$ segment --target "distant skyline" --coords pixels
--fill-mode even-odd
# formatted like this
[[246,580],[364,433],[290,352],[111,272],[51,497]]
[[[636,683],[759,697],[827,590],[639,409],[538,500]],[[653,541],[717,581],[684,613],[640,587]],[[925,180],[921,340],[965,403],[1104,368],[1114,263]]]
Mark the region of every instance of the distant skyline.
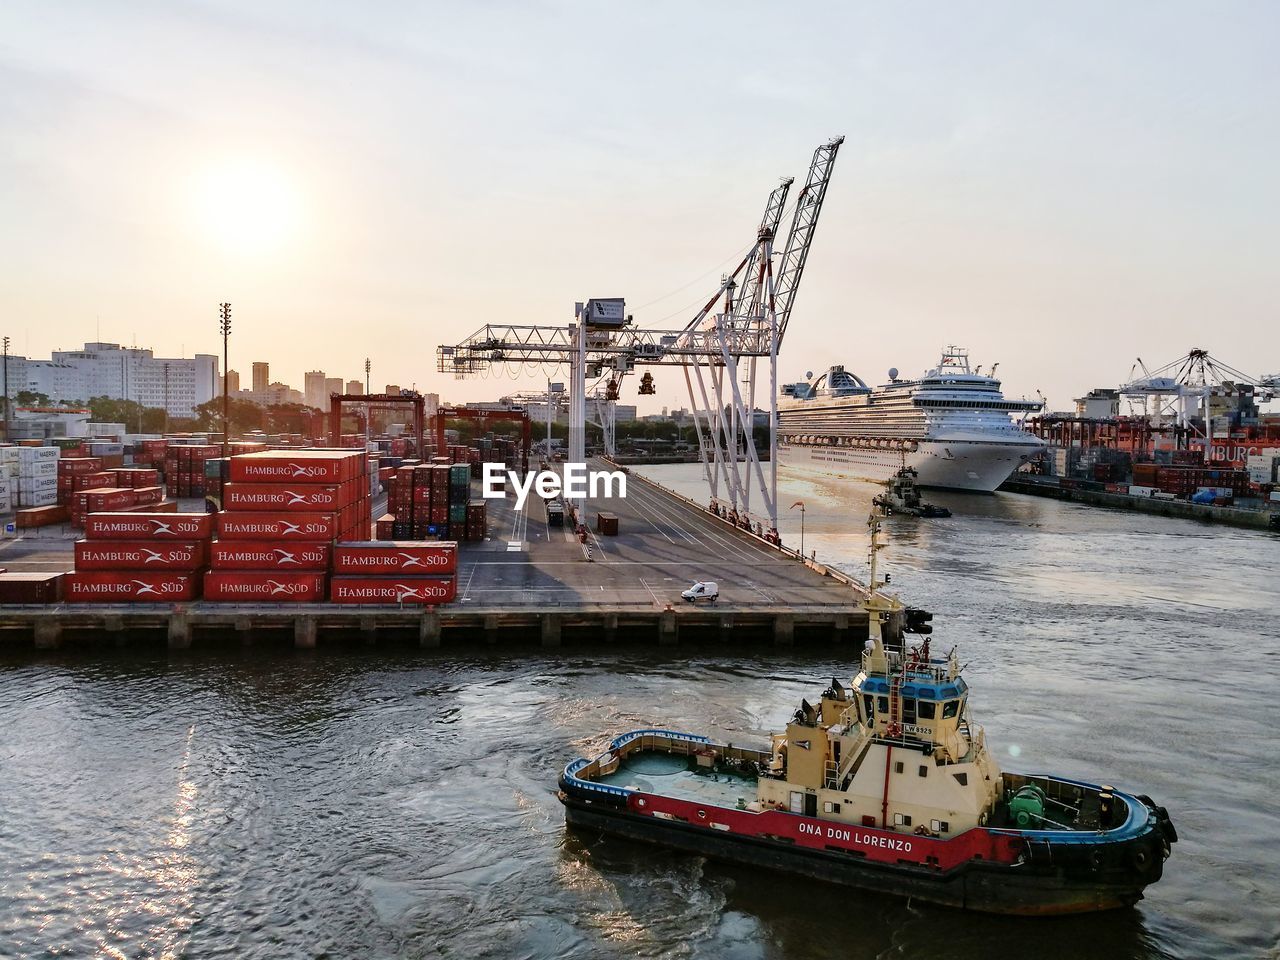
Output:
[[[948,343],[964,345],[984,368],[997,361],[1008,393],[1045,396],[1059,410],[1092,387],[1118,385],[1139,355],[1154,369],[1198,346],[1255,376],[1280,371],[1279,63],[1280,7],[1258,3],[1072,4],[653,4],[618,7],[583,3],[331,4],[10,2],[0,9],[1,327],[14,352],[38,358],[94,340],[149,347],[165,357],[221,352],[216,305],[232,301],[231,368],[270,361],[273,377],[297,387],[311,368],[370,378],[464,400],[538,389],[546,374],[458,382],[435,372],[435,349],[494,319],[567,324],[576,299],[622,295],[642,326],[679,326],[714,289],[718,274],[751,239],[767,194],[781,174],[802,179],[815,144],[846,134],[779,366],[784,382],[840,361],[870,382],[922,372]],[[682,379],[663,370],[640,413],[687,405]],[[631,377],[621,401],[637,402]]]

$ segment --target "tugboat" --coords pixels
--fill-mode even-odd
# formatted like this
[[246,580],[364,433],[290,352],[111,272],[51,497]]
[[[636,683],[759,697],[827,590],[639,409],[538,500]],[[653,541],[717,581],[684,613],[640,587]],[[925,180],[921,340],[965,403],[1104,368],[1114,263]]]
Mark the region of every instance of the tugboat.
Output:
[[558,783],[569,826],[624,836],[705,856],[970,910],[1017,915],[1060,915],[1128,907],[1142,899],[1144,888],[1159,880],[1177,835],[1168,814],[1148,797],[1052,775],[1002,772],[981,728],[970,718],[968,689],[955,650],[940,658],[930,650],[931,616],[881,592],[875,573],[880,519],[871,516],[871,585],[864,603],[870,626],[858,673],[848,688],[834,678],[814,705],[804,700],[783,732],[774,734],[767,749],[718,743],[703,736],[662,729],[639,729],[614,738],[600,756],[569,762]]
[[943,518],[952,516],[949,509],[923,501],[919,493],[917,471],[904,465],[886,482],[887,490],[873,498],[873,503],[883,509],[886,515],[897,513],[916,517],[935,518]]

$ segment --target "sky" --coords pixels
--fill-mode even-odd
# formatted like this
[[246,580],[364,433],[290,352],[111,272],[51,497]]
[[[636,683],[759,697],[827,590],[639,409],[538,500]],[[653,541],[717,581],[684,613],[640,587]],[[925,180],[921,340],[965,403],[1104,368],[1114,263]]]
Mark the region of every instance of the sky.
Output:
[[[457,342],[487,322],[568,324],[575,300],[623,295],[640,326],[681,328],[752,238],[769,192],[783,174],[803,179],[815,145],[845,135],[779,363],[784,382],[838,362],[877,383],[891,366],[916,375],[953,342],[998,371],[1010,395],[1043,393],[1054,410],[1091,388],[1125,381],[1139,356],[1153,369],[1198,347],[1253,375],[1280,372],[1280,109],[1280,6],[1272,3],[819,3],[365,2],[7,2],[0,9],[0,320],[15,353],[38,357],[96,339],[150,347],[164,357],[219,352],[217,304],[233,303],[231,365],[247,381],[251,361],[269,360],[273,376],[300,388],[305,369],[360,380],[368,356],[374,385],[397,383],[467,401],[538,389],[552,370],[464,382],[436,372],[436,345]],[[689,405],[682,376],[663,370],[640,412]],[[628,379],[622,402],[635,402],[637,378]]]

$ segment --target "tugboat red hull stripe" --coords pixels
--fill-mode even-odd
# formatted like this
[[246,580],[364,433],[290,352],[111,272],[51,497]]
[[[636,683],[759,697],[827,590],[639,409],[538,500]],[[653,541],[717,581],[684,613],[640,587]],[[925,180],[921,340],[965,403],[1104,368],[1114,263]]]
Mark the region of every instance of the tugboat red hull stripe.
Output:
[[994,833],[984,828],[975,828],[946,840],[817,819],[779,810],[756,812],[713,806],[649,794],[633,793],[627,797],[627,810],[638,815],[670,817],[712,830],[712,824],[731,833],[769,840],[779,840],[814,849],[839,849],[864,856],[869,860],[895,864],[908,863],[948,870],[975,859],[1004,864],[1014,864],[1026,849],[1026,842],[1018,837]]

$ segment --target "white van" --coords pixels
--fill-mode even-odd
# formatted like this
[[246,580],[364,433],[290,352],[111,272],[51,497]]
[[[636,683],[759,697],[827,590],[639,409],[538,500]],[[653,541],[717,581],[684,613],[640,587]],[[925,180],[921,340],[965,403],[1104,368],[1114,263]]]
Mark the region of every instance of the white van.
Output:
[[682,592],[681,597],[690,603],[700,600],[716,601],[718,597],[718,585],[714,582],[696,582],[688,589]]

